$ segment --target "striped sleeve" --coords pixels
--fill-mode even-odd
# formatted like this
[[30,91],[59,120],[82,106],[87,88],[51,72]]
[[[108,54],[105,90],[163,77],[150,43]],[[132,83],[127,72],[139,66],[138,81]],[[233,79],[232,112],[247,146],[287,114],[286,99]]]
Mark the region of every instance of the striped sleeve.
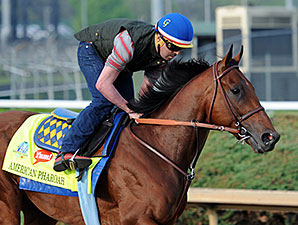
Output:
[[112,52],[108,57],[106,61],[106,65],[120,72],[121,71],[125,68],[126,64],[130,62],[132,59],[134,51],[134,47],[131,38],[128,33],[126,29],[120,33],[114,38],[114,46]]

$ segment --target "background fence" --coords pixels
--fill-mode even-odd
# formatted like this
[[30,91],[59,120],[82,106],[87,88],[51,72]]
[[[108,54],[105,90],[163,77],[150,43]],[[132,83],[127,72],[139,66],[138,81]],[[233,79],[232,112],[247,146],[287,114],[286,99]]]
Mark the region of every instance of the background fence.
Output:
[[[7,100],[3,99],[1,100],[0,101],[0,107],[3,108],[35,108],[40,109],[59,108],[64,107],[62,108],[77,109],[82,109],[84,108],[88,105],[90,101],[78,100],[23,100]],[[298,110],[298,101],[261,101],[261,105],[266,109],[264,110]]]
[[[81,73],[77,64],[76,54],[77,42],[73,40],[65,39],[57,40],[53,37],[49,39],[32,42],[22,42],[18,44],[2,47],[0,53],[0,99],[6,99],[65,100],[90,100],[90,96],[84,78]],[[294,101],[298,101],[298,70],[292,66],[287,65],[288,56],[283,56],[282,61],[275,51],[270,51],[265,54],[254,59],[254,63],[258,62],[258,66],[254,64],[245,74],[254,86],[257,94],[261,101]],[[181,56],[186,60],[193,56],[204,57],[210,64],[214,63],[217,59],[216,51],[217,47],[216,43],[211,43],[199,48],[195,49],[195,55],[189,51],[185,51]],[[283,31],[277,32],[255,34],[247,38],[264,40],[276,42],[276,40],[284,40],[289,34]],[[234,43],[235,53],[239,51],[241,42],[238,40],[242,37],[235,37],[227,40],[224,46]],[[138,72],[134,77],[136,91],[139,87],[142,79],[142,72]],[[244,51],[252,51],[249,48]],[[289,102],[289,105],[293,104]]]
[[197,206],[201,207],[205,209],[209,219],[209,225],[218,225],[218,221],[217,210],[225,209],[250,210],[254,211],[259,210],[265,211],[284,212],[298,212],[298,191],[288,191],[266,190],[255,190],[233,189],[222,189],[200,188],[190,188],[188,195],[188,204]]

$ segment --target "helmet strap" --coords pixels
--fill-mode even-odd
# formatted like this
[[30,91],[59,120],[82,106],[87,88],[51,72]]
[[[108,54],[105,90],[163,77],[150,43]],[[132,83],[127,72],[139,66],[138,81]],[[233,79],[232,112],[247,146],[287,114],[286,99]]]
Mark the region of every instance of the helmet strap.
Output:
[[[165,43],[162,39],[162,38],[158,37],[158,33],[155,33],[155,45],[158,53],[160,56],[160,49]],[[157,39],[159,38],[160,40]]]

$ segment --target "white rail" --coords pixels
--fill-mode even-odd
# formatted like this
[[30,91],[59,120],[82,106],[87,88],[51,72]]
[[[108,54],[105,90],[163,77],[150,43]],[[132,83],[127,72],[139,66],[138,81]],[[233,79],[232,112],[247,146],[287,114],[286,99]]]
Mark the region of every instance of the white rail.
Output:
[[42,109],[43,108],[50,108],[48,109],[55,108],[61,108],[78,109],[82,109],[86,107],[90,102],[89,101],[67,100],[0,100],[0,108],[38,108]]
[[[90,102],[89,101],[67,100],[0,100],[0,107],[3,108],[58,108],[60,107],[72,109],[82,109],[86,107]],[[298,101],[262,101],[261,103],[263,107],[267,110],[298,110]]]
[[267,110],[298,110],[298,101],[262,101],[261,103],[263,107]]
[[251,210],[254,211],[260,210],[264,211],[287,212],[298,212],[298,191],[258,190],[230,189],[220,189],[198,188],[190,188],[188,195],[188,204],[195,205],[206,209],[209,219],[209,225],[218,225],[218,219],[216,210],[225,209]]

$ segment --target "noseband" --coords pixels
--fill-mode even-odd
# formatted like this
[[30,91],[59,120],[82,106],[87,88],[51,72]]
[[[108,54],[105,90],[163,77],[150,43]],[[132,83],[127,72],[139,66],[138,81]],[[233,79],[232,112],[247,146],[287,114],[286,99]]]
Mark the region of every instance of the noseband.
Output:
[[213,122],[212,121],[212,112],[215,101],[217,95],[217,91],[218,87],[219,87],[224,98],[226,104],[234,119],[235,125],[239,132],[238,133],[239,139],[240,137],[240,142],[244,143],[244,140],[250,138],[246,128],[242,125],[242,122],[260,111],[262,111],[265,109],[261,106],[260,106],[252,110],[241,116],[239,114],[235,109],[223,87],[221,80],[224,76],[228,74],[231,70],[235,69],[239,69],[239,65],[234,65],[230,67],[225,70],[220,74],[218,74],[218,63],[220,62],[218,62],[214,64],[213,63],[212,70],[214,78],[214,86],[215,86],[211,104],[210,105],[207,121],[209,123]]

